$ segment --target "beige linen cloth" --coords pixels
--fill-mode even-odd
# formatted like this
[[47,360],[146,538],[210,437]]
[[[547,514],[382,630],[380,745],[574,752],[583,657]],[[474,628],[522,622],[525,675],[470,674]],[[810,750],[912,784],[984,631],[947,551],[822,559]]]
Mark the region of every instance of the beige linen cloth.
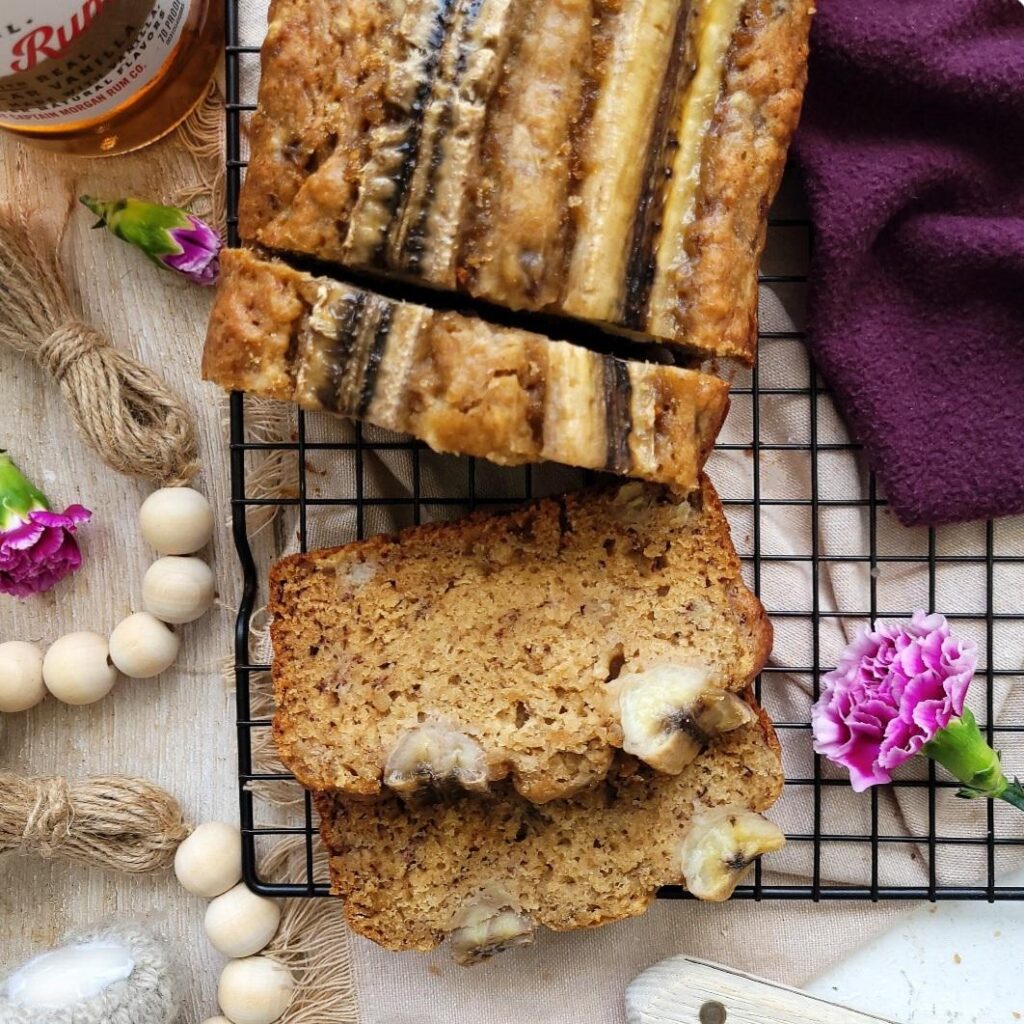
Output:
[[[815,398],[788,391],[812,387],[807,355],[795,332],[803,326],[804,285],[795,280],[807,270],[808,229],[786,222],[800,213],[799,198],[788,185],[777,203],[762,271],[780,280],[761,287],[762,344],[759,377],[760,590],[776,627],[775,649],[763,683],[763,704],[779,723],[807,723],[814,661],[829,668],[870,612],[902,618],[919,607],[977,615],[954,623],[957,633],[978,640],[981,664],[1010,674],[996,676],[992,693],[994,721],[1024,723],[1024,621],[996,621],[991,653],[986,642],[986,526],[981,523],[930,531],[904,528],[882,507],[874,518],[864,503],[873,486],[820,380]],[[712,959],[798,985],[896,919],[904,905],[836,902],[735,902],[721,907],[660,900],[644,917],[590,932],[540,935],[533,946],[469,970],[453,966],[444,947],[428,955],[387,953],[357,936],[338,954],[339,970],[351,969],[362,1024],[415,1024],[486,1021],[621,1024],[623,986],[645,966],[679,951]],[[821,852],[817,875],[823,885],[872,884],[872,845],[844,837],[870,832],[874,812],[882,842],[877,857],[878,885],[929,885],[927,842],[929,819],[927,791],[916,787],[857,796],[844,784],[825,788],[820,812]],[[432,453],[400,451],[373,447],[401,439],[366,427],[361,485],[356,482],[355,455],[309,451],[305,480],[310,498],[354,498],[360,485],[366,497],[400,502],[365,507],[361,526],[366,534],[462,513],[466,505],[431,505],[431,499],[469,496],[469,462]],[[728,506],[736,547],[744,557],[753,554],[754,423],[750,373],[735,375],[732,410],[707,470]],[[938,885],[975,883],[986,878],[987,807],[958,800],[945,788],[935,800],[936,834],[966,841],[936,847],[935,878]],[[353,540],[359,525],[354,508],[311,506],[306,527],[309,548]],[[765,867],[765,883],[806,885],[815,873],[811,842],[795,839]],[[790,785],[772,815],[789,833],[809,838],[814,822],[813,790],[798,781]],[[994,612],[1024,615],[1024,563],[996,562],[991,582]],[[526,473],[476,463],[474,483],[477,500],[523,495]],[[815,773],[809,731],[782,727],[787,778],[809,781]],[[1024,519],[996,522],[992,540],[998,557],[1024,556]],[[534,494],[572,487],[581,478],[573,471],[545,465],[531,470]],[[306,418],[307,441],[353,440],[352,427],[323,415]],[[259,44],[264,32],[265,2],[242,0],[242,43]],[[291,508],[274,523],[280,549],[296,550],[298,518]],[[999,837],[1024,836],[1020,813],[999,805],[994,824]],[[254,100],[259,65],[253,56],[242,60],[243,99]],[[969,700],[981,722],[986,721],[986,675],[980,671]],[[1024,763],[1019,736],[999,734],[1008,765]],[[928,766],[916,763],[900,771],[899,779],[927,779]],[[940,563],[932,579],[925,564],[929,551],[959,559]],[[821,500],[817,511],[790,502],[809,499],[815,475]],[[1002,876],[1018,862],[999,849],[994,870]],[[815,581],[821,622],[815,638],[811,615]],[[820,447],[817,459],[794,447],[810,443],[813,431]],[[409,500],[414,473],[420,478],[420,502]],[[873,533],[879,560],[873,571],[868,561]],[[744,572],[753,584],[754,566],[748,556]],[[277,820],[275,808],[266,807],[264,821]],[[809,559],[813,550],[820,556],[816,574]],[[256,640],[257,653],[268,655],[264,640]],[[825,778],[843,777],[826,765]]]

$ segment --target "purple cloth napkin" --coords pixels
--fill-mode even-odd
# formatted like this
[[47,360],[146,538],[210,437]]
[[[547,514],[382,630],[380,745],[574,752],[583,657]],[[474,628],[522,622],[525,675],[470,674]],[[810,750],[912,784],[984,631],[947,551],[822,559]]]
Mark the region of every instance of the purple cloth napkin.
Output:
[[864,445],[896,515],[908,526],[1024,513],[1024,7],[1019,0],[821,0],[812,38],[809,85],[795,151],[805,178],[815,229],[808,341],[853,433]]

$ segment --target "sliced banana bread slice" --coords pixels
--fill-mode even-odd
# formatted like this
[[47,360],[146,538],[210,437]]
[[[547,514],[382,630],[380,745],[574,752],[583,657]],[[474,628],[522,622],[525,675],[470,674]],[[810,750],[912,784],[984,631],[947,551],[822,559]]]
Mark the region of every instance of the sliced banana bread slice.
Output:
[[301,407],[363,419],[384,428],[414,435],[436,450],[483,457],[504,465],[547,460],[667,483],[680,490],[693,489],[728,408],[728,386],[716,377],[675,367],[621,360],[530,332],[493,325],[474,317],[394,300],[333,280],[303,273],[245,250],[224,252],[218,296],[211,317],[203,364],[204,377],[226,388],[297,402]]
[[749,708],[734,695],[752,680],[770,653],[772,629],[760,604],[744,585],[720,501],[705,476],[698,491],[682,500],[663,487],[638,483],[537,501],[506,515],[478,514],[459,521],[414,527],[399,534],[283,559],[271,571],[270,602],[276,708],[274,732],[281,759],[307,787],[367,796],[448,784],[481,791],[509,775],[520,794],[537,803],[567,796],[602,780],[621,745],[660,771],[678,773],[720,734],[749,722]]
[[354,930],[391,950],[431,950],[450,934],[455,958],[466,963],[529,940],[538,925],[558,930],[597,926],[645,912],[660,885],[685,883],[697,897],[725,900],[755,857],[780,848],[784,839],[776,827],[757,813],[772,806],[782,789],[780,754],[771,724],[761,711],[759,720],[720,738],[677,776],[658,775],[628,755],[618,754],[604,783],[573,798],[536,806],[509,792],[495,798],[468,796],[455,800],[404,802],[394,797],[372,803],[336,795],[316,794],[322,837],[329,851],[333,893],[343,897],[346,917]]

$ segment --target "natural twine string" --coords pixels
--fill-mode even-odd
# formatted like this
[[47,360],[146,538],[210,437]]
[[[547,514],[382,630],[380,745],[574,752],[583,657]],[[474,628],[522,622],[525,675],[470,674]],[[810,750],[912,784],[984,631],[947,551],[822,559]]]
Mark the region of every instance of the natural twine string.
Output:
[[226,228],[226,166],[224,160],[224,99],[215,80],[210,85],[203,99],[175,132],[174,141],[191,156],[199,179],[184,186],[175,192],[172,198],[173,205],[186,207],[211,222],[223,232]]
[[64,285],[65,274],[59,263],[55,244],[47,247],[34,237],[25,217],[16,217],[8,206],[0,207],[0,342],[21,355],[35,360],[58,384],[73,419],[85,441],[113,468],[122,473],[143,477],[162,486],[187,484],[197,471],[198,450],[194,422],[188,410],[155,373],[131,357],[111,347],[105,338],[80,318]]
[[100,776],[72,782],[62,777],[32,777],[0,772],[0,855],[13,851],[46,859],[61,857],[134,874],[156,871],[172,863],[177,846],[191,833],[177,801],[163,789],[143,779],[121,776]]

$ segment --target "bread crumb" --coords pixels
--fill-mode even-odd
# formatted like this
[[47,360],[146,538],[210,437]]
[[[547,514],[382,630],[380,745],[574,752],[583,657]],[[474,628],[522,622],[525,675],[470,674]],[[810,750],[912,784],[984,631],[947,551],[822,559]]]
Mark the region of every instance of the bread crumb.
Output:
[[953,958],[954,962],[958,965],[962,963],[962,956],[958,953],[954,953]]

